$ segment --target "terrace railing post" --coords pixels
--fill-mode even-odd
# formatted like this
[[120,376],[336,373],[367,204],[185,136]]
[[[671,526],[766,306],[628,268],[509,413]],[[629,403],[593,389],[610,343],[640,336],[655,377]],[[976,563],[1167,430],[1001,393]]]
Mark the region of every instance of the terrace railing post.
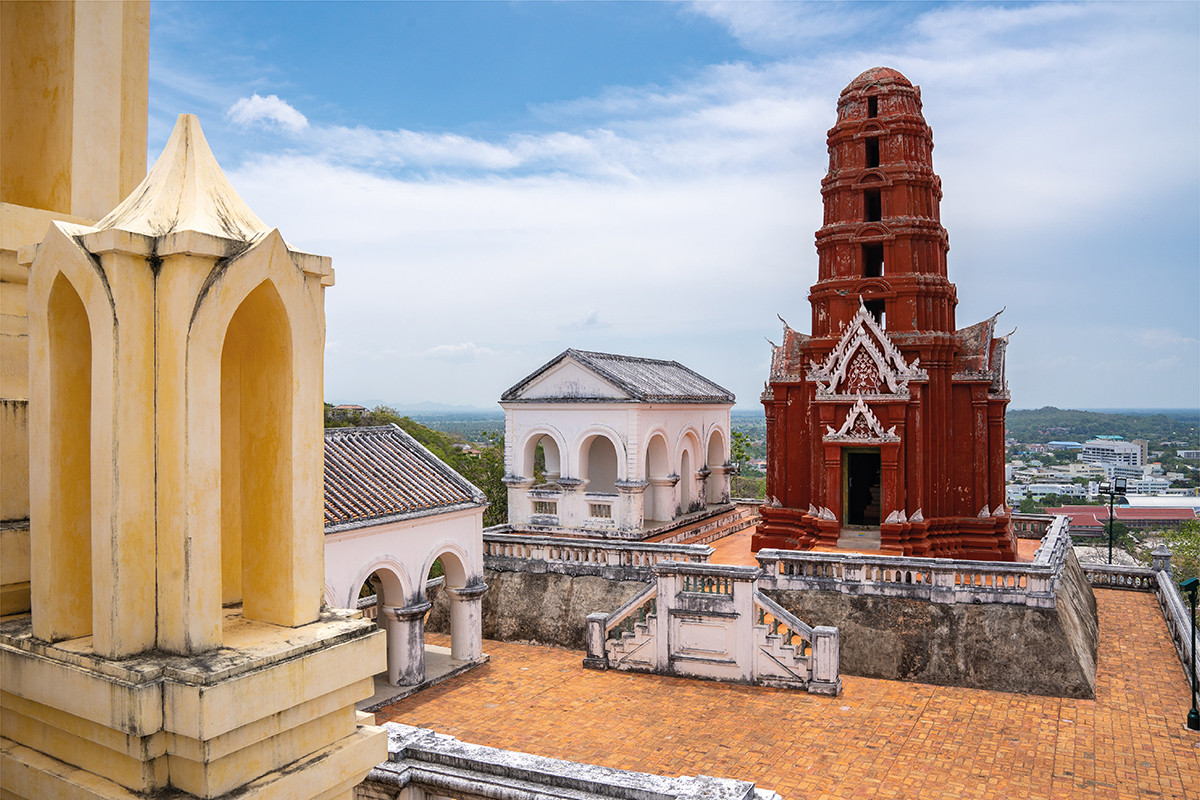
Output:
[[840,651],[840,637],[838,628],[827,626],[813,627],[812,656],[812,677],[808,687],[809,693],[833,696],[838,696],[843,688],[839,673]]
[[583,660],[583,666],[588,669],[607,670],[609,665],[607,660],[605,627],[608,616],[605,612],[595,612],[588,615],[586,619],[586,651],[587,655]]

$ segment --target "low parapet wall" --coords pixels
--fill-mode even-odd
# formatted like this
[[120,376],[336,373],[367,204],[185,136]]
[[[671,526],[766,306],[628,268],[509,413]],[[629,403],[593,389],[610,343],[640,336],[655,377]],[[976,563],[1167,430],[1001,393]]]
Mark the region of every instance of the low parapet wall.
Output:
[[1189,675],[1192,665],[1193,654],[1200,646],[1200,635],[1194,633],[1188,606],[1181,594],[1171,572],[1169,551],[1155,552],[1155,557],[1150,567],[1095,564],[1082,565],[1083,570],[1089,582],[1097,588],[1150,592],[1154,592],[1185,676],[1194,692],[1194,703],[1200,707],[1200,691]]
[[[525,641],[585,650],[586,617],[595,612],[612,613],[654,580],[654,565],[665,562],[707,563],[714,549],[706,545],[634,543],[549,536],[523,536],[499,533],[484,533],[484,579],[489,588],[482,601],[483,638],[505,641]],[[449,632],[449,607],[444,597],[435,597],[426,629],[436,632]]]
[[837,627],[841,635],[841,670],[843,674],[1045,695],[1090,698],[1094,696],[1098,627],[1095,601],[1089,583],[1071,549],[1066,523],[1059,518],[1047,535],[1032,564],[1021,564],[763,550],[758,555],[765,574],[760,582],[765,593],[807,624]]
[[502,800],[548,798],[573,798],[579,800],[780,800],[774,792],[757,788],[750,782],[705,776],[666,777],[556,759],[467,743],[434,731],[388,722],[388,760],[375,767],[355,790],[355,800],[422,800],[454,796]]
[[[1071,550],[1068,531],[1061,517],[1049,531],[1033,563],[1021,564],[763,550],[758,557],[764,572],[757,586],[790,614],[810,625],[835,627],[841,632],[841,674],[1050,695],[1088,698],[1094,696],[1098,626],[1092,590]],[[528,641],[585,650],[586,616],[598,612],[611,614],[648,586],[656,563],[684,559],[705,563],[712,550],[705,546],[632,544],[485,533],[485,579],[490,588],[483,601],[483,636],[504,641]],[[448,612],[435,600],[430,630],[448,630]]]

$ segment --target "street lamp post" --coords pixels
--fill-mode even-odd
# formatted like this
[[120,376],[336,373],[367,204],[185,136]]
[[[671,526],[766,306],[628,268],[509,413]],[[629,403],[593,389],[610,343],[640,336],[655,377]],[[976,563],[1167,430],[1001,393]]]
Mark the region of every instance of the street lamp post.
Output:
[[1193,577],[1182,582],[1179,587],[1189,595],[1191,610],[1191,652],[1190,677],[1192,704],[1187,716],[1186,726],[1189,730],[1200,731],[1200,712],[1197,708],[1196,701],[1197,688],[1196,665],[1196,644],[1195,623],[1197,603],[1197,592],[1200,587],[1200,579]]
[[1114,499],[1115,493],[1119,492],[1123,494],[1127,486],[1126,478],[1117,477],[1108,485],[1110,497],[1108,526],[1109,528],[1109,542],[1108,563],[1111,565],[1113,561],[1114,528],[1113,527],[1114,520],[1113,515]]

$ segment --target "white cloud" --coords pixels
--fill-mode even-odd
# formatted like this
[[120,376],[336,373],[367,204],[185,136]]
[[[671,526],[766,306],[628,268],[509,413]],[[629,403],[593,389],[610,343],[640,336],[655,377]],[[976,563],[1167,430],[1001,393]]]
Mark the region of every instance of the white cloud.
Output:
[[720,22],[748,49],[774,55],[790,55],[799,48],[842,40],[886,19],[889,15],[884,3],[852,3],[842,4],[786,1],[782,0],[751,2],[740,0],[698,0],[688,5],[692,11]]
[[308,127],[308,121],[306,117],[285,101],[273,94],[263,97],[256,92],[249,97],[242,97],[229,108],[227,115],[235,123],[242,126],[247,126],[257,123],[265,123],[274,124],[293,132],[299,132]]
[[[301,248],[334,257],[338,282],[327,295],[329,334],[340,342],[393,344],[343,349],[325,368],[331,394],[488,405],[512,382],[569,345],[677,359],[731,389],[749,406],[762,388],[763,336],[777,338],[776,311],[806,330],[808,288],[817,275],[813,233],[821,224],[820,181],[826,166],[825,132],[834,123],[837,93],[863,68],[892,64],[922,86],[925,112],[937,139],[934,167],[944,180],[943,220],[951,236],[950,276],[958,285],[960,326],[1009,307],[1003,322],[1020,327],[1008,352],[1015,405],[1183,405],[1199,394],[1194,368],[1167,379],[1143,352],[1148,347],[1183,347],[1182,360],[1195,364],[1196,341],[1182,334],[1195,319],[1194,243],[1182,262],[1167,237],[1148,233],[1142,221],[1189,214],[1200,170],[1193,136],[1198,90],[1177,76],[1196,73],[1197,56],[1186,26],[1161,21],[1174,8],[1112,5],[953,6],[922,12],[872,4],[819,6],[754,4],[698,5],[697,9],[788,55],[768,64],[716,64],[675,85],[613,88],[596,96],[534,109],[540,128],[482,137],[447,131],[378,130],[359,125],[300,126],[284,154],[251,154],[230,176],[251,206]],[[827,57],[808,58],[796,44],[823,30],[848,42]],[[883,49],[854,38],[887,13],[902,19]],[[1140,312],[1162,330],[1100,328],[1096,319],[1127,319]],[[1123,375],[1117,384],[1097,371],[1097,352],[1111,352]],[[1129,279],[1130,251],[1155,275]],[[245,123],[281,119],[247,108]],[[1145,397],[1149,385],[1165,399]]]
[[601,320],[598,310],[592,309],[582,318],[561,327],[565,331],[575,331],[602,330],[610,327],[607,323]]
[[436,358],[454,361],[468,361],[491,357],[497,355],[496,351],[486,347],[477,345],[473,342],[465,342],[457,344],[444,344],[435,346],[426,350],[424,355]]
[[1185,336],[1176,330],[1165,328],[1147,328],[1134,331],[1133,338],[1138,344],[1145,348],[1160,351],[1165,348],[1182,347],[1195,348],[1200,342],[1196,338]]

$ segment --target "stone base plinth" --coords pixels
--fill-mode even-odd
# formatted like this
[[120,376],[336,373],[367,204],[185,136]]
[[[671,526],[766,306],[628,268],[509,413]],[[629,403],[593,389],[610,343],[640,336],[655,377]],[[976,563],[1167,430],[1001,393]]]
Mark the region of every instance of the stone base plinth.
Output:
[[[886,522],[879,526],[880,548],[883,552],[896,555],[995,561],[1016,561],[1015,540],[1011,530],[1009,512],[999,514],[981,517],[942,517],[894,523]],[[752,539],[751,548],[756,552],[762,549],[810,550],[822,547],[837,548],[842,526],[835,520],[823,519],[797,509],[765,507],[761,511],[762,521]]]
[[224,647],[192,658],[152,652],[116,662],[92,654],[89,636],[52,645],[32,638],[28,617],[0,625],[2,737],[0,744],[0,785],[5,797],[64,797],[127,798],[173,788],[181,797],[214,798],[237,791],[240,798],[346,798],[372,767],[386,758],[386,737],[369,716],[355,712],[355,703],[373,693],[372,676],[386,667],[384,633],[352,611],[327,611],[315,624],[288,628],[242,619],[239,609],[230,609],[224,620]]

